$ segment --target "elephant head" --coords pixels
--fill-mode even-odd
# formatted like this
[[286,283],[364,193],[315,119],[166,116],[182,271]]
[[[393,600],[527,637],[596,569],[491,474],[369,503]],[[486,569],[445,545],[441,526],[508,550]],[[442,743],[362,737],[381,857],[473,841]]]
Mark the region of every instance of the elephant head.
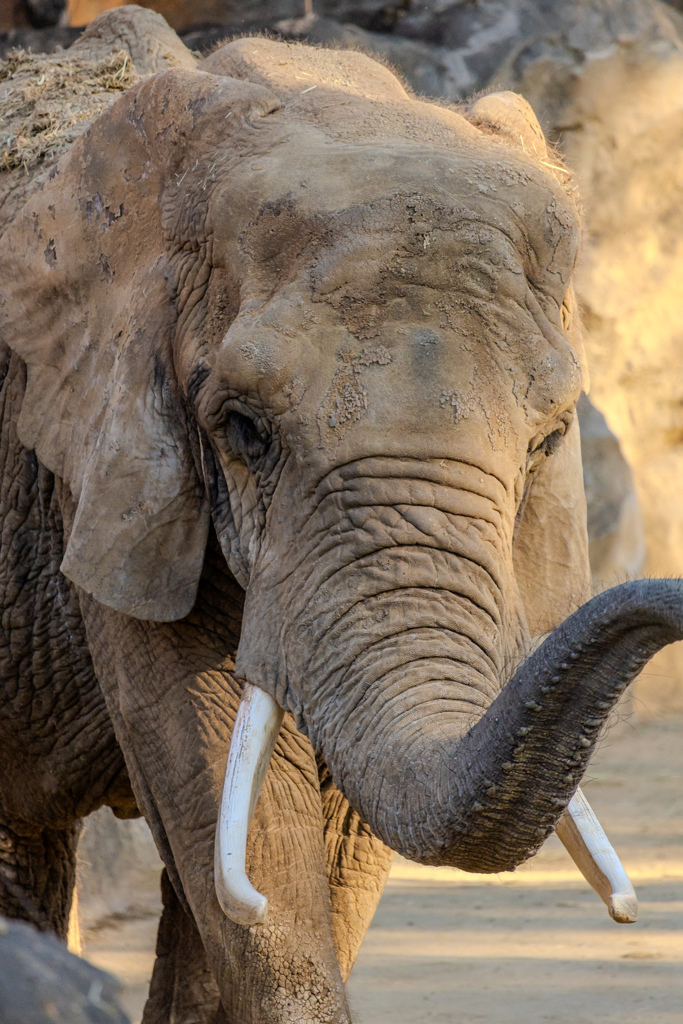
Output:
[[[246,594],[236,673],[266,698],[263,737],[243,736],[231,778],[239,784],[245,825],[283,709],[291,712],[353,807],[387,845],[416,860],[480,871],[509,870],[534,852],[554,827],[579,783],[602,725],[622,691],[657,648],[681,636],[682,587],[672,580],[623,585],[584,605],[589,579],[576,401],[587,382],[570,286],[581,232],[571,178],[549,153],[530,108],[510,93],[485,97],[463,112],[412,98],[390,71],[362,56],[246,39],[228,44],[193,70],[169,70],[137,86],[94,122],[7,234],[0,263],[7,286],[2,314],[7,340],[27,364],[28,382],[19,425],[21,439],[64,482],[77,506],[62,571],[95,600],[129,616],[161,622],[182,619],[193,606],[211,521],[230,570]],[[532,639],[553,630],[533,653]]]

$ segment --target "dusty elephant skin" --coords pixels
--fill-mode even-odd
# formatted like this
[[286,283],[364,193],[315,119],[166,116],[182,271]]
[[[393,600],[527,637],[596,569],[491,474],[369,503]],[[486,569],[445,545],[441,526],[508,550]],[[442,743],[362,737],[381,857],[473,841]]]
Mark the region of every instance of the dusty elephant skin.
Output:
[[[569,176],[553,160],[528,107],[512,94],[484,97],[464,114],[411,98],[390,71],[361,55],[244,38],[198,64],[156,73],[111,104],[53,167],[4,234],[0,251],[4,375],[2,395],[2,832],[0,884],[4,912],[64,934],[79,819],[101,804],[148,819],[165,864],[163,917],[146,1021],[333,1022],[349,1020],[343,985],[382,890],[392,847],[420,861],[489,872],[513,867],[532,854],[552,830],[580,780],[601,727],[624,688],[656,649],[683,635],[683,589],[677,581],[642,581],[615,589],[584,605],[589,578],[576,404],[585,380],[570,285],[580,230]],[[270,902],[268,924],[245,929],[224,917],[212,877],[214,837],[228,746],[244,680],[266,692],[287,712],[250,832],[248,876]],[[550,629],[548,640],[526,659],[532,639]]]

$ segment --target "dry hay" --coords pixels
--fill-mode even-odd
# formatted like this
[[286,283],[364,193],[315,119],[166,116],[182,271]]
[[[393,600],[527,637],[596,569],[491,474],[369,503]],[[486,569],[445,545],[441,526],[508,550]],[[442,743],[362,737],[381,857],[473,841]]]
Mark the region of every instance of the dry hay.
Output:
[[27,171],[41,163],[54,160],[68,150],[74,141],[117,95],[131,87],[139,78],[128,53],[122,50],[108,54],[104,59],[94,60],[71,56],[67,52],[55,55],[36,55],[20,50],[10,51],[6,60],[0,61],[0,171],[9,171],[20,167]]

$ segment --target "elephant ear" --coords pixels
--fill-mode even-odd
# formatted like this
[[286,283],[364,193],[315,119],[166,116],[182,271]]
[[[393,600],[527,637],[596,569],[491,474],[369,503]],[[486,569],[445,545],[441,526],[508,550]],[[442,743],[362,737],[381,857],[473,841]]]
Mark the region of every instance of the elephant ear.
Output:
[[557,450],[536,472],[520,514],[514,538],[513,553],[516,579],[532,636],[538,636],[552,630],[590,597],[591,580],[588,545],[586,501],[584,491],[578,416],[575,416],[562,443]]
[[520,95],[510,91],[502,91],[482,96],[471,105],[468,112],[468,118],[475,126],[493,131],[500,135],[505,136],[509,141],[540,161],[547,160],[548,154],[547,145],[542,129],[530,104]]
[[170,237],[163,220],[174,220],[186,167],[196,163],[202,147],[225,142],[246,117],[268,113],[280,105],[264,88],[196,71],[174,69],[147,80],[109,107],[56,166],[42,191],[32,198],[4,236],[0,262],[0,280],[5,281],[0,309],[4,338],[27,364],[27,385],[18,425],[20,439],[70,490],[77,507],[62,567],[64,574],[100,602],[139,618],[161,621],[182,618],[193,606],[208,532],[209,508],[195,461],[184,397],[174,372],[173,349],[178,312],[174,301],[172,258],[180,249],[202,251],[201,225],[187,223],[188,238]]
[[[590,596],[591,580],[588,552],[587,515],[582,472],[579,424],[576,416],[560,447],[536,472],[516,526],[513,550],[516,578],[532,636],[538,636],[553,629]],[[531,106],[521,95],[505,91],[486,95],[478,99],[468,110],[468,119],[481,130],[493,132],[524,152],[567,187],[572,183],[570,173],[562,167],[558,156],[549,154],[544,134]],[[571,284],[565,296],[563,315],[565,332],[582,370],[584,389],[589,386],[580,321],[574,312],[574,296]]]

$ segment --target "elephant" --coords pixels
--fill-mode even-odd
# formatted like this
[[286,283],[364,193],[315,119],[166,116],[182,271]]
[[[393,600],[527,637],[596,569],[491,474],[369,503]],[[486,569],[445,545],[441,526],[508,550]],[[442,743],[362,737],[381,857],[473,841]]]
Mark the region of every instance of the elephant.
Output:
[[5,914],[66,935],[80,821],[103,804],[123,818],[145,814],[164,864],[162,919],[144,1024],[347,1022],[345,984],[396,851],[418,862],[492,873],[513,868],[536,852],[572,802],[603,725],[624,690],[657,649],[683,636],[683,586],[674,579],[629,582],[591,599],[576,401],[589,384],[571,283],[581,234],[576,190],[525,101],[511,93],[487,94],[462,109],[417,99],[388,68],[362,54],[242,37],[191,64],[145,76],[111,102],[41,179],[3,232],[0,253],[2,364],[0,459],[1,674],[0,905]]

